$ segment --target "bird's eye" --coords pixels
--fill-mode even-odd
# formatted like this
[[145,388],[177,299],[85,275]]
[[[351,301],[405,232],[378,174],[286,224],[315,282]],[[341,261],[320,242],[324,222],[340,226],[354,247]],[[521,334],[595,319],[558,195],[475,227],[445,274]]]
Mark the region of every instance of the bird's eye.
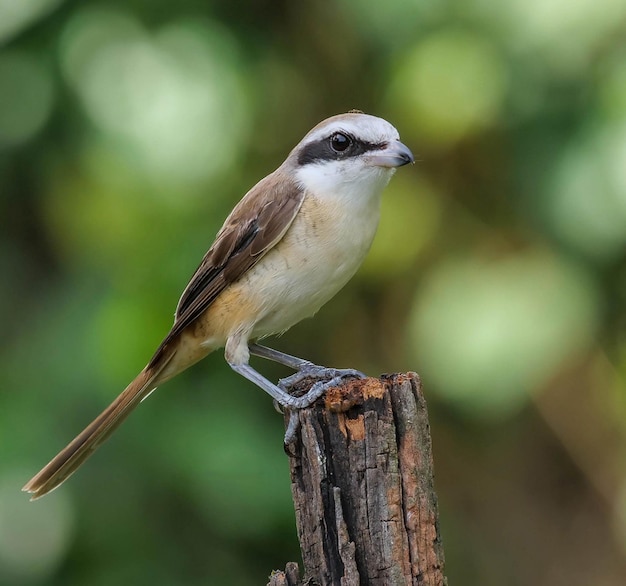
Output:
[[352,140],[349,137],[342,133],[334,133],[330,138],[330,143],[331,149],[337,153],[343,152],[352,144]]

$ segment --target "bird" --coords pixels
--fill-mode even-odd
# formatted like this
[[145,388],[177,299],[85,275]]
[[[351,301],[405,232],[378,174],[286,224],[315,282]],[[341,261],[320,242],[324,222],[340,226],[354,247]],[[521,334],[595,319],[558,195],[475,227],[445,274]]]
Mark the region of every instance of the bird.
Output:
[[[235,371],[268,393],[280,406],[292,412],[310,405],[344,376],[365,376],[355,370],[326,368],[257,343],[262,338],[283,332],[302,320],[312,316],[350,280],[363,261],[373,241],[380,216],[381,194],[398,167],[416,162],[410,149],[401,142],[397,128],[382,118],[354,110],[324,119],[305,135],[279,167],[252,187],[232,210],[179,299],[173,325],[146,366],[118,397],[88,426],[22,488],[35,501],[63,483],[155,388],[221,347],[227,363]],[[283,364],[297,372],[275,385],[249,365],[250,354]],[[319,379],[304,396],[296,397],[287,392],[289,386],[306,377]],[[291,441],[295,428],[290,421],[285,441]]]

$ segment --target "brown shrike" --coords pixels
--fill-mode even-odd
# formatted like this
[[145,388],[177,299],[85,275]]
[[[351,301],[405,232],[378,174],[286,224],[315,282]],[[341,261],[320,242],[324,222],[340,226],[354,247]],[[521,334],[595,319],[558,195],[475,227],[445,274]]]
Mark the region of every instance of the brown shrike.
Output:
[[[183,293],[176,309],[174,324],[147,365],[119,396],[59,454],[25,485],[24,490],[39,498],[54,489],[70,476],[140,403],[157,387],[219,348],[225,347],[225,358],[232,369],[260,387],[287,410],[307,407],[344,376],[364,376],[356,371],[328,369],[254,343],[257,339],[285,331],[298,322],[313,315],[345,285],[361,264],[373,240],[378,223],[381,194],[397,167],[414,162],[413,153],[400,141],[398,131],[385,120],[356,111],[325,119],[312,129],[292,151],[280,167],[253,187],[231,212]],[[296,374],[275,385],[249,366],[250,353],[296,369]],[[292,396],[284,389],[307,376],[322,378],[302,397]],[[295,427],[290,424],[286,442],[295,434]]]

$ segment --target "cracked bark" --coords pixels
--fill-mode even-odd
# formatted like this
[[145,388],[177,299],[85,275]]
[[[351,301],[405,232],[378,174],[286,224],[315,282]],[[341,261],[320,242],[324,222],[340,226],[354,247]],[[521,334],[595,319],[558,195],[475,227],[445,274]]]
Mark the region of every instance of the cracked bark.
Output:
[[290,459],[291,479],[297,526],[304,566],[304,578],[300,579],[297,565],[289,563],[285,570],[271,573],[269,586],[357,586],[361,585],[384,586],[406,585],[445,586],[443,548],[439,533],[437,502],[434,486],[431,443],[426,406],[418,375],[409,373],[384,376],[380,379],[348,380],[340,387],[332,389],[316,404],[299,412],[300,431]]

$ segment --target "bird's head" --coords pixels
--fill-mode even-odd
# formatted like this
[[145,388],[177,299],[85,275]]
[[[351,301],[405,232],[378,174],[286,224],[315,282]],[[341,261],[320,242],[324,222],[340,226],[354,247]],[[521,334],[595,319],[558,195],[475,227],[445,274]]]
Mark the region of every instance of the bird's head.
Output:
[[379,194],[389,181],[396,168],[414,162],[414,157],[409,148],[401,142],[398,131],[386,120],[357,111],[352,111],[345,114],[334,116],[323,121],[313,128],[291,152],[285,164],[303,187],[321,195],[327,193],[353,195],[360,197]]

